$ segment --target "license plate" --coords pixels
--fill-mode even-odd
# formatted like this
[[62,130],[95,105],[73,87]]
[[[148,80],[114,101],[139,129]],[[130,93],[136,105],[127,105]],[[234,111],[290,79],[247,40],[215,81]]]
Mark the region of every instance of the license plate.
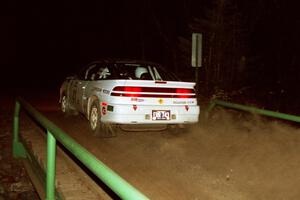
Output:
[[152,120],[170,120],[170,111],[168,110],[153,110],[152,113]]

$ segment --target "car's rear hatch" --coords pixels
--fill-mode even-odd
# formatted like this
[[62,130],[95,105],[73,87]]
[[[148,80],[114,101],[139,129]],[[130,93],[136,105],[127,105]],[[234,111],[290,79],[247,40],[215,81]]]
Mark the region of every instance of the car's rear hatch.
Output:
[[161,81],[139,80],[119,80],[121,81],[116,81],[116,85],[111,91],[110,96],[119,98],[114,98],[114,103],[125,104],[133,104],[131,103],[148,105],[151,104],[158,105],[162,104],[167,105],[197,105],[196,94],[194,89],[195,83],[191,82],[167,81]]

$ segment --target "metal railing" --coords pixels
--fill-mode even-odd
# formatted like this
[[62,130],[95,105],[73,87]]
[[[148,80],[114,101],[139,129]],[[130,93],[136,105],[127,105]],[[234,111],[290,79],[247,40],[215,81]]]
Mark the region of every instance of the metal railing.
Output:
[[69,136],[39,112],[27,102],[21,98],[17,98],[15,105],[13,120],[13,154],[15,158],[26,158],[27,154],[23,144],[19,139],[19,119],[21,106],[25,109],[28,114],[47,130],[47,153],[46,176],[46,200],[55,200],[55,183],[56,149],[56,139],[90,170],[104,183],[121,198],[124,199],[135,200],[133,199],[142,200],[150,199],[147,197],[131,185],[98,159],[92,154],[76,142]]
[[209,105],[206,112],[206,118],[208,118],[210,111],[216,106],[221,106],[233,109],[240,110],[267,116],[276,118],[281,119],[287,120],[295,122],[300,122],[300,117],[295,115],[286,114],[278,112],[268,110],[260,109],[255,107],[238,104],[228,102],[220,100],[212,100]]

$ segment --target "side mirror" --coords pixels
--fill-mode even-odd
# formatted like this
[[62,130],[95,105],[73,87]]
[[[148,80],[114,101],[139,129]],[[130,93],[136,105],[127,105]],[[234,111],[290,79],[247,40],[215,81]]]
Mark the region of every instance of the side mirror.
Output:
[[76,74],[72,74],[68,76],[67,76],[66,80],[72,80],[77,79],[78,76]]

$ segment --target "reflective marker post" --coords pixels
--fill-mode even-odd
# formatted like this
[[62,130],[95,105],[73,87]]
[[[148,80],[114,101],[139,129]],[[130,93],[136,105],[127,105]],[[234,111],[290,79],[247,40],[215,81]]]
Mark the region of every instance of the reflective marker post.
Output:
[[192,67],[195,67],[195,76],[196,88],[196,92],[198,92],[199,73],[199,67],[203,66],[202,65],[202,34],[200,33],[193,33],[192,36],[192,52],[191,63]]

